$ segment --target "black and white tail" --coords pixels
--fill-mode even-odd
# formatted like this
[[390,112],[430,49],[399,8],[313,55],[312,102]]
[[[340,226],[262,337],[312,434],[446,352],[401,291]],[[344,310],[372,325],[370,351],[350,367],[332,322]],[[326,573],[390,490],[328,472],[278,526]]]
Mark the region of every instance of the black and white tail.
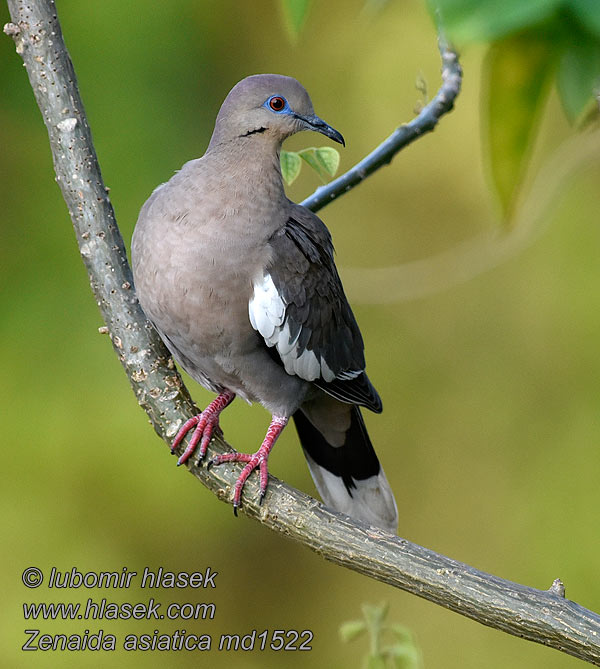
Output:
[[340,402],[330,396],[323,396],[305,403],[293,416],[294,420],[313,480],[322,499],[325,504],[356,519],[364,521],[395,533],[397,529],[398,513],[393,493],[371,443],[358,406]]

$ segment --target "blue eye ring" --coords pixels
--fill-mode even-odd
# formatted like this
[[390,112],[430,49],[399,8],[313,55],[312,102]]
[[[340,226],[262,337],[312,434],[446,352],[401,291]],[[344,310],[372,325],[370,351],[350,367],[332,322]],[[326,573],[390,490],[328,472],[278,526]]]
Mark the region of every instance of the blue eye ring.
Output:
[[271,110],[277,113],[280,113],[287,110],[288,106],[287,101],[281,96],[276,95],[269,98],[266,102],[266,104],[269,108]]

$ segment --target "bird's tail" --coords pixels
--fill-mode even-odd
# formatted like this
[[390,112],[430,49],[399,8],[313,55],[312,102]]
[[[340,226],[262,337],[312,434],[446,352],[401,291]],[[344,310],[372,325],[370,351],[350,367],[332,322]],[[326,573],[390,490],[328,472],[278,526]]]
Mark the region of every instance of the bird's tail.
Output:
[[352,517],[396,533],[398,518],[397,508],[392,491],[370,441],[359,407],[355,405],[343,403],[327,395],[321,395],[316,399],[305,402],[293,417],[312,477],[319,493],[325,504]]

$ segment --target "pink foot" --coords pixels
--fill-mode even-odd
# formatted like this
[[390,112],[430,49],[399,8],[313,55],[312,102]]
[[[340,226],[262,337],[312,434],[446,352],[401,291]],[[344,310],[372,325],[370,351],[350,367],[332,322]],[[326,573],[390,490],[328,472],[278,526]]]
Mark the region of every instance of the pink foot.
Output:
[[240,462],[246,464],[234,486],[233,505],[234,515],[237,515],[237,510],[240,505],[243,487],[252,472],[258,468],[260,476],[260,493],[259,504],[261,504],[266,492],[268,481],[268,457],[277,439],[288,421],[288,417],[273,416],[265,438],[257,452],[253,454],[235,453],[229,453],[215,456],[208,464],[208,468],[227,462]]
[[192,454],[200,441],[198,464],[200,464],[206,453],[208,445],[215,428],[219,427],[219,414],[235,399],[235,394],[229,391],[225,391],[208,405],[204,411],[188,420],[180,429],[171,446],[171,451],[174,455],[176,449],[181,443],[188,432],[195,427],[194,432],[184,452],[179,458],[177,464],[178,466],[184,464]]

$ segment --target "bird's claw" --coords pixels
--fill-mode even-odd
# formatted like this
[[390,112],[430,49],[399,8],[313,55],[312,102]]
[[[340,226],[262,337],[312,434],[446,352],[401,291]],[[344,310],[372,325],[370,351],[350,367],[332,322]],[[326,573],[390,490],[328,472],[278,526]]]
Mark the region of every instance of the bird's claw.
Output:
[[268,480],[267,460],[270,449],[262,446],[255,454],[236,453],[236,452],[223,454],[213,457],[209,463],[208,468],[228,462],[238,462],[245,465],[234,486],[233,505],[234,515],[237,516],[238,509],[241,505],[241,499],[244,486],[250,475],[255,470],[259,470],[260,478],[259,506],[261,504],[265,494]]
[[[259,507],[265,498],[268,481],[268,458],[271,450],[280,433],[288,421],[287,417],[273,416],[272,420],[264,440],[258,451],[252,454],[239,453],[235,451],[214,456],[207,463],[207,472],[215,465],[219,465],[228,462],[237,462],[245,465],[242,470],[234,485],[233,504],[234,515],[237,516],[245,483],[253,471],[258,468],[260,485],[259,500]],[[201,439],[199,456],[197,465],[200,465],[205,456],[208,443],[214,427],[218,429],[218,413],[223,407],[218,410],[208,411],[219,399],[218,397],[202,414],[190,420],[182,427],[173,444],[174,448],[179,444],[188,430],[196,424],[195,432],[186,450],[177,463],[184,463],[194,449],[197,443]],[[223,402],[225,406],[233,399],[233,394],[223,396]],[[204,426],[200,425],[204,419],[208,423]],[[210,425],[210,434],[205,434]],[[202,434],[197,436],[200,429],[202,429]]]
[[179,431],[172,444],[171,449],[171,453],[175,454],[176,449],[181,443],[187,434],[193,429],[193,433],[184,451],[178,459],[177,464],[179,466],[185,463],[193,453],[198,445],[200,445],[197,464],[199,465],[204,457],[214,430],[218,425],[219,418],[217,413],[209,410],[209,408],[203,412],[193,417],[186,422]]
[[177,464],[182,465],[187,461],[199,444],[199,457],[197,463],[199,466],[206,453],[207,449],[212,436],[215,432],[220,433],[219,420],[220,412],[234,400],[235,394],[229,391],[224,391],[207,406],[205,410],[189,419],[181,427],[171,445],[171,453],[175,454],[178,447],[183,441],[188,432],[194,428],[192,436],[182,455],[179,458]]

